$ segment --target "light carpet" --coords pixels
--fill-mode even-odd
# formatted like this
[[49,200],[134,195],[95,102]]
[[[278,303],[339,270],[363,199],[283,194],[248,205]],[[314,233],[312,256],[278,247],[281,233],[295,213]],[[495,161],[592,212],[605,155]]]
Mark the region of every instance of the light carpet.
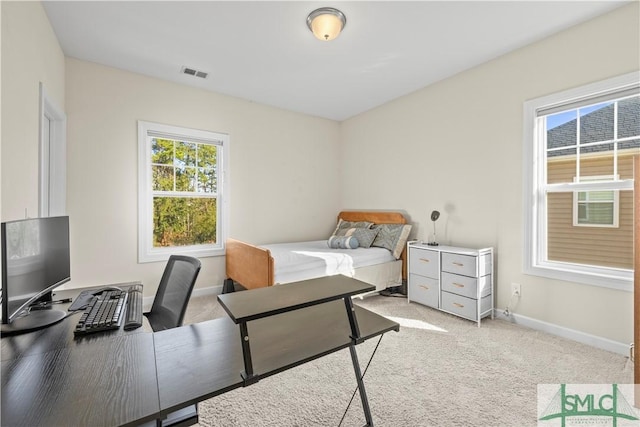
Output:
[[[373,296],[354,303],[401,323],[400,332],[390,332],[384,335],[364,379],[374,424],[380,427],[415,426],[508,426],[521,427],[537,425],[537,384],[633,383],[633,365],[626,357],[500,320],[484,319],[480,329],[474,323],[400,298]],[[244,387],[199,403],[200,427],[320,426],[338,426],[356,385],[349,349],[345,349]],[[213,296],[193,298],[188,309],[186,323],[196,322],[226,315]],[[357,393],[341,426],[363,426],[365,422],[360,399]],[[378,340],[374,338],[356,347],[362,370],[367,365]]]

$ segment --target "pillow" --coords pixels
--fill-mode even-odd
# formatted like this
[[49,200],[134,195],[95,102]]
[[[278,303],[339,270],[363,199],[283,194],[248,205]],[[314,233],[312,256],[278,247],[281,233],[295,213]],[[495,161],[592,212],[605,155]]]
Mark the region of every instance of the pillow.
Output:
[[354,249],[358,248],[359,242],[355,237],[351,236],[331,236],[327,242],[329,247],[333,249]]
[[379,231],[377,229],[361,228],[349,228],[347,229],[342,229],[337,231],[337,235],[344,236],[352,236],[356,238],[359,243],[359,247],[366,248],[370,248]]
[[374,224],[374,223],[366,221],[356,221],[358,222],[351,221],[347,221],[340,219],[338,224],[338,228],[371,228]]
[[337,226],[332,235],[344,235],[344,233],[341,234],[337,233],[341,230],[353,228],[367,228],[365,229],[371,228],[374,224],[370,222],[364,221],[354,222],[350,221],[346,221],[339,219]]
[[373,227],[379,231],[371,246],[382,247],[391,251],[396,259],[399,259],[403,251],[410,232],[412,227],[410,224],[380,224]]

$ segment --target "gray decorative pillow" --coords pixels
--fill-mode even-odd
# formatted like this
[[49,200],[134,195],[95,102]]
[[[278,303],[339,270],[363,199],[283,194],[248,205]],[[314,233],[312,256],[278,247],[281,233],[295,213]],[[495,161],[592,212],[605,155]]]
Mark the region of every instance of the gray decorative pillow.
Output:
[[391,251],[396,259],[399,259],[403,251],[410,232],[412,227],[410,224],[380,224],[373,227],[379,231],[371,246],[382,247]]
[[359,247],[366,248],[370,248],[379,231],[377,229],[361,228],[349,228],[347,229],[343,229],[336,231],[340,234],[337,235],[351,236],[355,237],[359,243]]
[[336,228],[332,234],[333,235],[344,235],[344,233],[339,233],[340,230],[348,229],[353,228],[363,228],[367,229],[372,227],[374,224],[370,222],[362,221],[357,222],[347,221],[340,219],[338,223]]
[[331,236],[328,240],[328,246],[333,249],[354,249],[358,248],[359,244],[358,240],[352,236]]

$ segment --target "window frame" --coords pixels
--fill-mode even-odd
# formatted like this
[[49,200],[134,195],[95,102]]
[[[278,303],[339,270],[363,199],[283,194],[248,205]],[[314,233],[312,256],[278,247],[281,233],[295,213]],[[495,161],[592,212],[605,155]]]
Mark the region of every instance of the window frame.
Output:
[[[531,275],[633,292],[633,270],[575,264],[548,260],[547,254],[546,193],[541,191],[542,183],[546,183],[545,147],[537,142],[546,140],[545,130],[538,123],[538,111],[569,104],[593,97],[640,86],[640,73],[634,72],[534,99],[525,101],[523,107],[523,213],[524,217],[523,238],[523,273]],[[633,179],[596,183],[582,183],[544,184],[545,190],[549,192],[559,191],[618,190],[633,190]]]
[[[193,256],[199,258],[213,256],[223,256],[225,252],[225,243],[229,228],[229,208],[228,204],[229,196],[229,151],[230,139],[229,134],[181,127],[145,121],[138,121],[138,263],[167,261],[170,255],[177,254]],[[218,146],[217,167],[217,191],[216,195],[217,213],[216,244],[181,246],[174,246],[159,248],[153,247],[153,199],[155,192],[152,188],[151,139],[157,137],[201,143],[214,144]],[[190,197],[198,194],[187,192],[183,194]],[[181,192],[174,192],[178,197]]]

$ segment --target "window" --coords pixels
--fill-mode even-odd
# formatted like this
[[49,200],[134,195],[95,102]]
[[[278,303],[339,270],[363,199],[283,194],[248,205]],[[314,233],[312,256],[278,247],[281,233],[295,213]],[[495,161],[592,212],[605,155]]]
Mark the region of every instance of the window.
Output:
[[[619,190],[602,190],[600,191],[575,191],[573,194],[573,226],[594,227],[618,227],[619,211]],[[583,178],[583,182],[604,182],[614,180],[611,176],[593,177]],[[577,182],[577,178],[574,178],[574,182]],[[614,179],[619,180],[619,177]]]
[[634,73],[525,102],[524,109],[524,181],[525,211],[524,266],[525,273],[630,291],[632,287],[633,265],[633,155],[640,155],[640,86],[638,74]]
[[228,166],[227,157],[229,142],[229,135],[138,121],[139,153],[139,262],[147,262],[165,260],[172,254],[188,254],[196,257],[223,255],[228,218],[226,211],[228,193],[225,183]]

